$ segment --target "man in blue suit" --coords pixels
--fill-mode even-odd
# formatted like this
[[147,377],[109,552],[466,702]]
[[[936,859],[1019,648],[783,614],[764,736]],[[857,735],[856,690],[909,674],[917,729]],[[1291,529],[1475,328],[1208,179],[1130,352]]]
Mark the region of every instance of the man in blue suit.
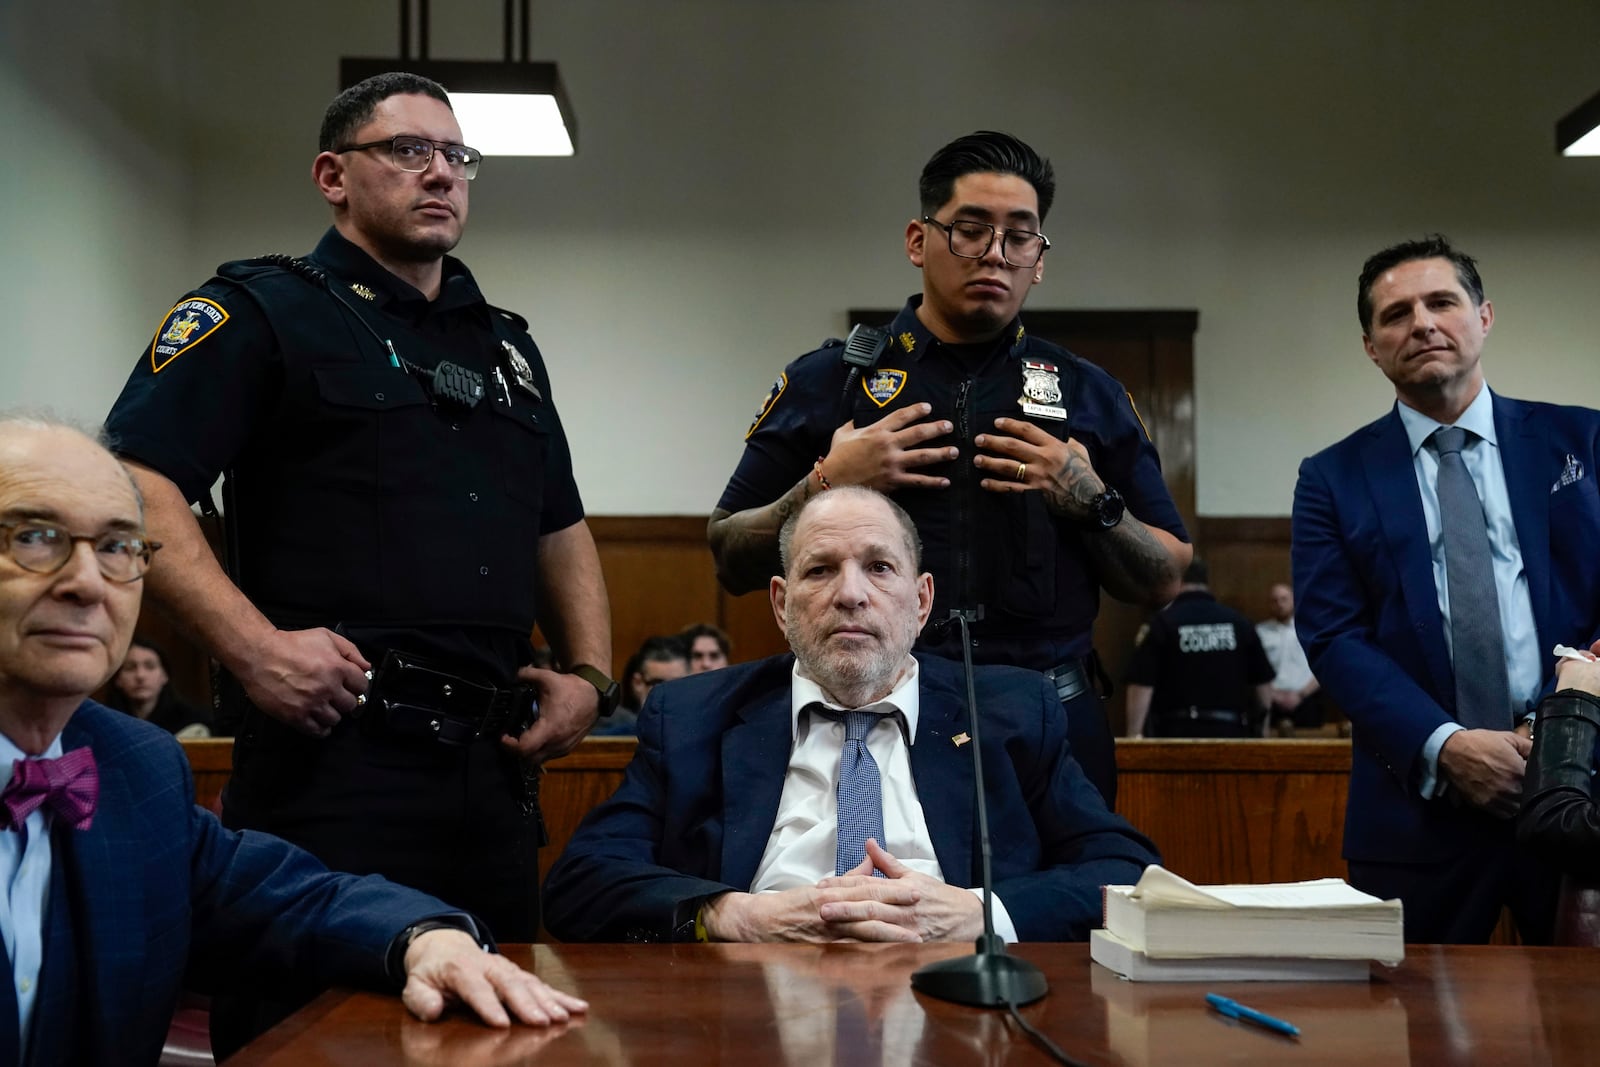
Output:
[[[921,572],[917,532],[903,510],[873,489],[843,487],[816,495],[784,523],[779,540],[784,576],[771,579],[771,603],[794,653],[667,683],[652,691],[638,719],[639,748],[617,793],[584,821],[546,881],[545,916],[550,932],[569,940],[974,940],[982,931],[974,787],[961,666],[909,651],[933,607],[933,577]],[[1150,843],[1110,811],[1071,756],[1055,690],[1041,674],[992,665],[976,669],[977,705],[983,718],[984,776],[993,843],[996,931],[1009,940],[1079,940],[1101,921],[1101,885],[1134,881],[1157,857]],[[857,805],[865,795],[878,823],[867,835]],[[859,737],[847,720],[864,709],[871,724]],[[862,764],[870,764],[871,789],[858,790]]]
[[[1596,481],[1600,447],[1600,412],[1503,398],[1486,389],[1480,356],[1495,317],[1473,260],[1436,236],[1387,248],[1369,259],[1360,277],[1358,303],[1367,354],[1394,384],[1398,402],[1392,412],[1302,463],[1294,503],[1292,548],[1298,631],[1314,672],[1353,724],[1352,766],[1344,845],[1352,882],[1369,893],[1403,899],[1408,941],[1465,943],[1487,941],[1504,905],[1511,908],[1524,941],[1547,942],[1553,921],[1554,879],[1548,868],[1515,846],[1510,818],[1517,811],[1529,742],[1528,710],[1552,682],[1556,642],[1588,646],[1600,633],[1600,500]],[[1470,528],[1488,550],[1447,563],[1447,543],[1462,544]],[[1456,646],[1489,648],[1488,654],[1456,656]]]
[[0,1062],[39,1064],[155,1064],[183,981],[208,987],[244,973],[297,983],[350,984],[399,989],[412,1012],[428,1020],[459,999],[492,1024],[559,1022],[584,1006],[479,945],[477,921],[432,898],[374,877],[332,874],[311,855],[266,834],[227,832],[210,813],[196,807],[188,764],[178,744],[163,730],[84,699],[113,674],[126,653],[137,617],[143,576],[156,547],[146,539],[139,500],[129,475],[105,449],[75,430],[37,420],[0,417],[0,786],[0,953],[12,992],[0,992]]

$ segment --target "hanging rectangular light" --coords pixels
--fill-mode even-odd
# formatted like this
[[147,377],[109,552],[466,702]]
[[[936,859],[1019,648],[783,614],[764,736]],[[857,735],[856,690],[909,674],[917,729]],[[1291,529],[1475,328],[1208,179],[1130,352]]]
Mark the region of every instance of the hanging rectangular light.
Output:
[[1557,151],[1566,156],[1600,156],[1600,92],[1596,94],[1557,122],[1556,131]]
[[576,119],[555,63],[518,61],[474,61],[348,57],[340,61],[341,89],[387,71],[403,71],[427,77],[441,84],[449,94],[465,142],[490,157],[517,156],[574,156],[578,141]]

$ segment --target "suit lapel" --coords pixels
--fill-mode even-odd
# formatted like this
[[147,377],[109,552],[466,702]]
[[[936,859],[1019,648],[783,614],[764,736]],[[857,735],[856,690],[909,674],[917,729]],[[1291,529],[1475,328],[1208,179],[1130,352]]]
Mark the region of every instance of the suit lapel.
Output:
[[785,684],[738,711],[740,721],[722,735],[721,758],[724,832],[719,880],[731,886],[750,887],[774,826],[792,747],[792,730],[790,686]]
[[[139,921],[145,910],[139,891],[144,879],[129,876],[124,866],[135,859],[126,845],[137,840],[132,797],[124,769],[96,749],[100,789],[93,822],[88,830],[64,832],[58,839],[66,844],[58,858],[66,861],[67,888],[79,958],[92,963],[83,974],[86,997],[80,1024],[86,1028],[82,1046],[100,1056],[108,1051],[100,1046],[110,1035],[128,1032],[124,1016],[141,1002],[137,992],[141,987],[139,968],[145,933]],[[75,725],[76,716],[63,733],[64,749],[92,746],[92,734]],[[114,859],[113,850],[122,845],[121,863]]]
[[1493,395],[1493,408],[1500,454],[1536,625],[1542,648],[1565,636],[1548,633],[1550,600],[1549,573],[1549,484],[1555,474],[1540,470],[1541,464],[1550,454],[1548,427],[1529,417],[1527,406]]
[[921,683],[917,738],[909,753],[912,773],[935,853],[947,883],[964,886],[976,885],[975,856],[974,775],[969,742],[958,745],[951,739],[968,732],[964,690],[959,669],[929,665],[939,662],[919,656]]
[[1434,690],[1448,706],[1453,706],[1454,678],[1446,647],[1427,534],[1427,528],[1408,438],[1397,412],[1393,410],[1362,447],[1362,460],[1378,519],[1394,557],[1406,607],[1434,682]]

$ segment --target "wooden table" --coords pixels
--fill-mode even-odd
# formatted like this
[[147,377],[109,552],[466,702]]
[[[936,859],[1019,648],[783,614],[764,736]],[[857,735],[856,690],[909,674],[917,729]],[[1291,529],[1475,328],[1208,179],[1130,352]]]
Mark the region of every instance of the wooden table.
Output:
[[[230,1060],[230,1065],[410,1064],[415,1065],[584,1064],[801,1065],[846,1064],[1041,1064],[1049,1062],[1001,1012],[973,1009],[927,999],[909,988],[909,974],[922,963],[967,951],[964,946],[537,945],[508,947],[508,955],[592,1004],[588,1018],[551,1030],[492,1031],[461,1016],[426,1025],[411,1018],[396,997],[332,990]],[[1042,966],[1052,984],[1049,996],[1021,1011],[1069,1054],[1092,1064],[1414,1064],[1572,1064],[1600,1062],[1600,953],[1586,949],[1411,946],[1405,963],[1393,970],[1374,965],[1370,983],[1138,984],[1124,982],[1088,960],[1086,945],[1016,945],[1015,953]],[[1205,1008],[1202,995],[1214,989],[1301,1026],[1299,1042],[1228,1021]]]

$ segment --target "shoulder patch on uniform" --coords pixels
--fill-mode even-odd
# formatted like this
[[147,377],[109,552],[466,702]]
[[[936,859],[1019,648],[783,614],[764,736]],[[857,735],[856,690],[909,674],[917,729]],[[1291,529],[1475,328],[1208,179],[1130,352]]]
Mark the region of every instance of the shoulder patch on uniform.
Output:
[[744,435],[746,440],[753,434],[781,396],[787,387],[787,374],[781,372],[768,394],[763,401],[757,414]]
[[1130,391],[1125,390],[1125,396],[1127,397],[1130,407],[1144,434],[1147,440],[1153,442],[1153,440],[1135,404]]
[[901,392],[907,380],[907,374],[904,370],[879,368],[871,375],[863,380],[863,387],[866,393],[879,408],[883,408]]
[[222,306],[207,298],[192,297],[178,303],[164,319],[153,340],[150,354],[153,373],[158,373],[175,358],[207,338],[225,323],[230,315]]

